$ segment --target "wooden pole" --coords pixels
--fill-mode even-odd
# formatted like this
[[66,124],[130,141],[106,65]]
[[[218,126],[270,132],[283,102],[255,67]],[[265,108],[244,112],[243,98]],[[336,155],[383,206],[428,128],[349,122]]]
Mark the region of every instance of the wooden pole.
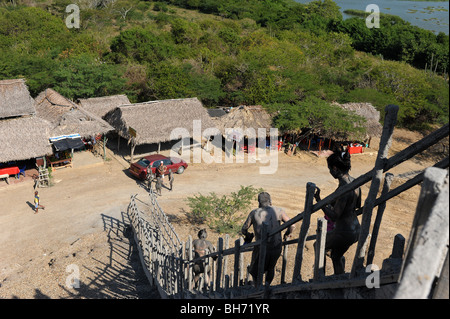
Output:
[[[261,288],[263,287],[263,283],[264,271],[267,243],[268,235],[267,237],[268,231],[268,224],[264,222],[263,221],[261,239],[259,247],[259,251],[258,270],[256,282],[256,286],[257,288]],[[258,247],[254,247],[255,250]]]
[[[381,223],[385,208],[386,208],[386,202],[381,203],[378,207],[377,213],[373,228],[368,251],[367,260],[367,266],[373,263],[375,251],[376,244]],[[382,196],[386,194],[390,191],[390,186],[394,177],[394,175],[388,172],[385,176],[384,187],[383,185]]]
[[[240,278],[239,276],[240,282],[239,284],[242,285],[244,284],[244,253],[242,252],[240,252],[239,263],[239,270]],[[240,238],[240,246],[241,248],[244,244],[244,240],[241,236]]]
[[133,163],[134,157],[134,152],[136,144],[135,145],[134,138],[132,138],[131,141],[131,154],[130,163]]
[[[225,278],[227,277],[228,273],[228,255],[227,255],[223,257],[223,274],[222,283],[222,287],[226,287],[225,284]],[[225,237],[225,248],[223,249],[227,250],[229,247],[229,234],[226,234]]]
[[294,269],[293,273],[292,282],[297,282],[302,280],[301,275],[301,270],[303,255],[304,248],[310,224],[310,218],[312,211],[313,202],[314,194],[316,188],[316,184],[308,182],[307,185],[305,204],[305,213],[299,235],[296,255]]
[[425,176],[416,211],[411,231],[403,269],[400,275],[400,284],[394,297],[396,299],[425,299],[432,295],[435,278],[440,276],[442,269],[443,263],[448,252],[449,228],[449,190],[447,170],[435,168],[427,168],[425,172]]
[[315,252],[314,275],[314,280],[319,280],[325,276],[325,249],[327,229],[327,220],[324,218],[319,218],[317,221],[316,239],[315,246]]
[[289,245],[284,245],[283,250],[282,262],[281,277],[281,284],[285,284],[286,283],[285,279],[286,273],[287,260],[288,250]]
[[383,131],[380,141],[380,145],[378,155],[376,160],[369,192],[366,198],[364,206],[360,233],[351,272],[351,278],[356,277],[363,267],[366,250],[364,246],[368,238],[373,208],[380,185],[383,172],[388,156],[388,151],[392,141],[392,135],[397,119],[397,115],[399,107],[395,105],[388,105],[385,110],[386,112]]
[[235,241],[234,264],[234,269],[233,286],[236,287],[239,285],[239,280],[240,260],[240,256],[241,258],[240,249],[240,241],[241,237]]
[[188,290],[192,290],[192,279],[193,281],[192,274],[192,270],[193,266],[191,262],[193,258],[192,238],[192,237],[193,236],[189,235],[188,240],[187,246],[188,258],[189,263],[188,264]]
[[218,245],[217,243],[218,251],[217,265],[216,276],[216,290],[220,289],[221,285],[222,273],[222,269],[223,249],[223,238],[220,237],[218,240]]

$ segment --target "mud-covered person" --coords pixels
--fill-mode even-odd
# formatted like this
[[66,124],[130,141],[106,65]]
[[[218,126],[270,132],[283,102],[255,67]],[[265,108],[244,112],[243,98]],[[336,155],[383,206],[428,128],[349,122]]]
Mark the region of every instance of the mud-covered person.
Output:
[[[215,251],[214,247],[210,241],[206,240],[207,236],[207,233],[206,229],[201,229],[198,233],[198,239],[195,239],[192,244],[193,244],[194,258],[199,258],[214,252]],[[197,287],[199,278],[202,273],[205,273],[205,265],[204,260],[199,260],[194,263],[193,269],[194,275],[194,281],[195,287]],[[210,268],[208,267],[206,270],[206,282],[209,283]],[[216,259],[216,257],[212,259]]]
[[[259,207],[251,211],[243,225],[241,231],[246,243],[250,243],[254,235],[256,241],[260,240],[262,235],[263,223],[267,223],[269,232],[280,226],[281,222],[286,222],[290,219],[283,208],[272,206],[270,194],[266,192],[261,192],[258,196]],[[266,248],[266,255],[264,268],[264,272],[266,272],[266,285],[270,285],[274,277],[276,263],[282,252],[282,241],[281,232],[279,232],[274,235],[269,237]],[[255,246],[253,252],[249,272],[252,275],[255,285],[258,273],[259,251],[259,246]],[[287,240],[296,226],[292,225],[285,231],[284,240]],[[254,234],[248,231],[253,224]]]
[[[356,189],[348,192],[337,199],[331,204],[325,206],[322,209],[326,216],[334,224],[332,229],[327,232],[325,249],[330,252],[331,257],[335,274],[341,274],[345,272],[345,262],[344,255],[351,245],[357,242],[359,236],[360,228],[356,210],[361,207],[361,188]],[[327,158],[327,163],[329,171],[333,178],[337,179],[339,183],[336,191],[355,180],[349,174],[351,166],[350,154],[346,151],[339,149]],[[314,196],[317,202],[321,200],[319,187],[317,189]]]

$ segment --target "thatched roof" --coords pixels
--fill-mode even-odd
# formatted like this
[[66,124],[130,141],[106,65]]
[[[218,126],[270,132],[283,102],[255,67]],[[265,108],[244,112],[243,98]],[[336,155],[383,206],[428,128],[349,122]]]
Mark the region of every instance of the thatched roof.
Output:
[[344,109],[351,111],[362,117],[366,119],[365,127],[366,129],[366,138],[371,137],[380,137],[382,132],[382,126],[380,123],[380,112],[370,103],[348,103],[344,104],[334,103],[332,104],[339,106]]
[[129,127],[133,128],[137,132],[136,141],[136,145],[147,144],[170,141],[170,136],[172,131],[177,128],[182,128],[187,129],[192,137],[194,120],[201,120],[201,130],[215,126],[214,124],[200,101],[196,98],[186,98],[184,99],[175,99],[145,102],[120,106],[105,115],[105,119],[115,128],[119,135],[126,139],[130,139],[129,131]]
[[262,106],[241,106],[236,108],[231,109],[229,113],[217,119],[215,122],[217,126],[221,131],[224,135],[227,128],[232,128],[241,129],[245,132],[246,128],[251,128],[255,129],[256,134],[259,127],[268,129],[272,128],[272,117],[264,110]]
[[84,109],[102,118],[105,115],[110,111],[121,105],[127,105],[131,103],[126,95],[113,95],[115,96],[95,97],[96,98],[80,99],[79,104]]
[[29,159],[47,155],[52,153],[52,148],[49,141],[50,127],[50,123],[42,119],[35,117],[19,117],[21,118],[7,119],[0,120],[0,162],[16,161]]
[[29,92],[24,80],[22,79],[13,79],[9,80],[0,80],[0,118],[14,117],[33,114],[35,113],[34,104],[33,106],[34,101]]
[[35,98],[36,115],[50,122],[52,126],[51,136],[68,135],[77,133],[84,137],[94,136],[98,134],[105,134],[114,129],[104,120],[79,106],[52,89],[46,89]]

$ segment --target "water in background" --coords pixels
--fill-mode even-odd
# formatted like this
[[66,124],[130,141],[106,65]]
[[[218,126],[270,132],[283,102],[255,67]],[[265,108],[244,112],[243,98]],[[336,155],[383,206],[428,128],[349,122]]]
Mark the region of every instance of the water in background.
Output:
[[[350,9],[365,10],[367,5],[374,4],[378,6],[381,13],[389,14],[398,16],[404,20],[410,22],[411,24],[427,30],[430,30],[436,33],[443,32],[449,35],[449,1],[441,2],[415,1],[385,0],[334,0],[341,9],[344,19],[352,17],[342,12],[345,10]],[[307,3],[313,0],[294,0],[300,3]]]

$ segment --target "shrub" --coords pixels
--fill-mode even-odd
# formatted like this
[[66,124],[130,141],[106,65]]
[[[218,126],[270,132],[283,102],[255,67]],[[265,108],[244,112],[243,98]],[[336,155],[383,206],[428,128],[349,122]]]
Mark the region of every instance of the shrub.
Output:
[[233,192],[229,195],[218,196],[216,193],[212,192],[206,196],[201,194],[190,197],[187,198],[188,204],[191,210],[188,214],[188,218],[197,223],[205,223],[212,229],[220,233],[238,233],[243,222],[244,214],[249,208],[256,195],[263,191],[261,188],[257,189],[252,186],[242,186],[238,192]]

